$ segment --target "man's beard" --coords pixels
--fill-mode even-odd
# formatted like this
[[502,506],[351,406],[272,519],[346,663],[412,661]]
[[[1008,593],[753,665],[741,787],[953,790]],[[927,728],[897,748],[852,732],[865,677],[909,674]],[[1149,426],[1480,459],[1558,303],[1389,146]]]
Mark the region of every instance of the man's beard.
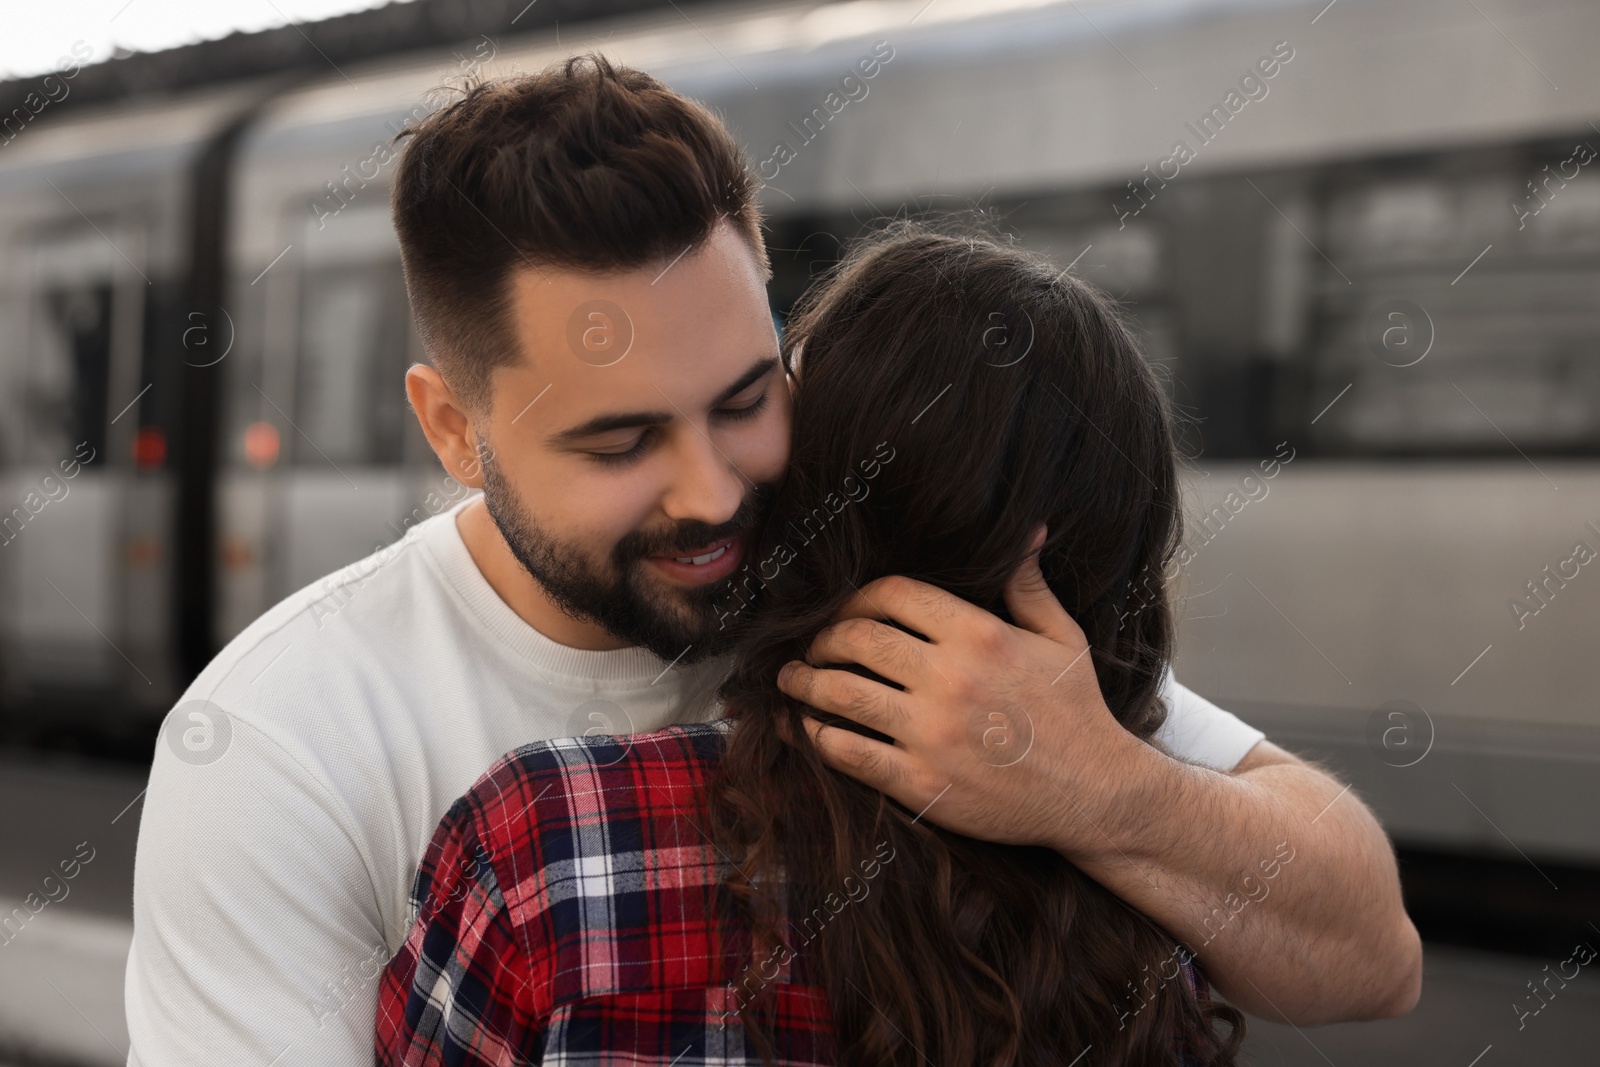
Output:
[[[699,521],[682,522],[667,531],[632,531],[615,544],[608,567],[597,565],[580,544],[563,542],[540,529],[504,480],[488,450],[483,450],[484,499],[488,512],[511,551],[554,604],[569,617],[599,625],[615,637],[646,648],[664,660],[685,666],[729,647],[738,630],[715,605],[727,602],[734,575],[697,587],[654,588],[642,573],[648,555],[677,556],[744,533],[745,551],[755,551],[760,526],[772,510],[773,490],[768,486],[753,486],[730,521],[715,526]],[[653,584],[665,586],[663,577]]]

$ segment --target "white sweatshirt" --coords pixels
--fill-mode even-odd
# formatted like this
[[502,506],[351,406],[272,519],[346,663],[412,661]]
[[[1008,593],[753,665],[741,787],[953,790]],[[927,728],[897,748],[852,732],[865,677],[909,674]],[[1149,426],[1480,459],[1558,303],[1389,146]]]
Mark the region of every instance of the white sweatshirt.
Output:
[[[456,527],[456,515],[474,496],[414,527],[398,542],[286,598],[234,638],[194,681],[162,727],[141,822],[135,868],[134,935],[125,984],[132,1065],[143,1067],[350,1067],[371,1064],[377,976],[405,938],[410,887],[423,852],[446,809],[503,753],[528,742],[589,732],[628,733],[710,718],[725,659],[674,669],[642,647],[600,652],[572,649],[545,638],[504,604],[477,568]],[[1158,737],[1179,757],[1227,771],[1264,735],[1170,680],[1171,715]]]

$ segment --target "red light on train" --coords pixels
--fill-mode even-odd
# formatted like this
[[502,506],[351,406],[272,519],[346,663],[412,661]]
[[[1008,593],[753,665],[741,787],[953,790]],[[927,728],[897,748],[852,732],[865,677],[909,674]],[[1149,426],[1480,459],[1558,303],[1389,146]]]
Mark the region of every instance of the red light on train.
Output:
[[164,432],[157,426],[144,426],[137,431],[133,447],[133,458],[137,469],[143,471],[151,471],[161,468],[166,456],[166,445]]
[[273,465],[279,459],[280,441],[278,431],[271,423],[259,421],[252,424],[246,429],[244,437],[245,456],[249,463],[257,468],[264,469]]
[[155,537],[136,537],[127,542],[127,563],[131,568],[146,569],[156,566],[161,557],[161,544]]
[[256,555],[250,542],[243,538],[232,534],[225,534],[220,543],[220,558],[223,568],[229,571],[237,571],[249,568],[256,560]]

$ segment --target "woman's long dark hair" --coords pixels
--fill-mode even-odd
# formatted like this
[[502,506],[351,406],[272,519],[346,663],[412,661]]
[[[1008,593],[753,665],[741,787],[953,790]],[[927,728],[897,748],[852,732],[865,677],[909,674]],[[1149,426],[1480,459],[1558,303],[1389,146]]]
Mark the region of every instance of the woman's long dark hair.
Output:
[[[1174,441],[1165,395],[1112,304],[1096,290],[1045,261],[986,237],[953,235],[905,222],[866,240],[801,301],[785,332],[785,363],[800,353],[792,457],[757,559],[766,585],[721,694],[736,721],[723,768],[711,784],[712,838],[734,866],[724,884],[741,919],[755,932],[747,978],[737,988],[748,1033],[769,1054],[763,983],[787,957],[828,992],[840,1063],[865,1066],[1068,1065],[1092,1045],[1095,1066],[1180,1064],[1232,1065],[1242,1036],[1242,1016],[1225,1005],[1198,1002],[1173,963],[1176,939],[1050,849],[989,844],[945,831],[823,763],[800,722],[811,710],[775,688],[779,667],[799,657],[853,590],[889,573],[927,581],[1006,618],[1002,592],[1040,522],[1049,526],[1039,563],[1050,588],[1086,633],[1105,703],[1128,731],[1147,739],[1166,715],[1158,690],[1175,642],[1172,612],[1159,584],[1181,532]],[[1139,610],[1122,615],[1137,582]]]

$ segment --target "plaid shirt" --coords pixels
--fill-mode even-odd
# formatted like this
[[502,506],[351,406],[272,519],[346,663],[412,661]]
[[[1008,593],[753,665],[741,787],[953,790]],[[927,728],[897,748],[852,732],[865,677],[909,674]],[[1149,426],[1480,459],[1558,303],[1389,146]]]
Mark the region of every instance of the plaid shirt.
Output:
[[[723,755],[727,721],[619,738],[576,738],[530,744],[501,759],[446,815],[426,852],[413,889],[413,931],[381,977],[376,1026],[376,1062],[381,1065],[476,1067],[529,1064],[671,1064],[675,1067],[762,1063],[740,1020],[740,991],[770,985],[776,1062],[790,1066],[834,1063],[827,992],[806,978],[807,956],[799,952],[768,981],[751,983],[748,932],[734,928],[721,882],[724,867],[704,830],[704,789]],[[1191,965],[1184,974],[1202,997],[1206,985]]]

